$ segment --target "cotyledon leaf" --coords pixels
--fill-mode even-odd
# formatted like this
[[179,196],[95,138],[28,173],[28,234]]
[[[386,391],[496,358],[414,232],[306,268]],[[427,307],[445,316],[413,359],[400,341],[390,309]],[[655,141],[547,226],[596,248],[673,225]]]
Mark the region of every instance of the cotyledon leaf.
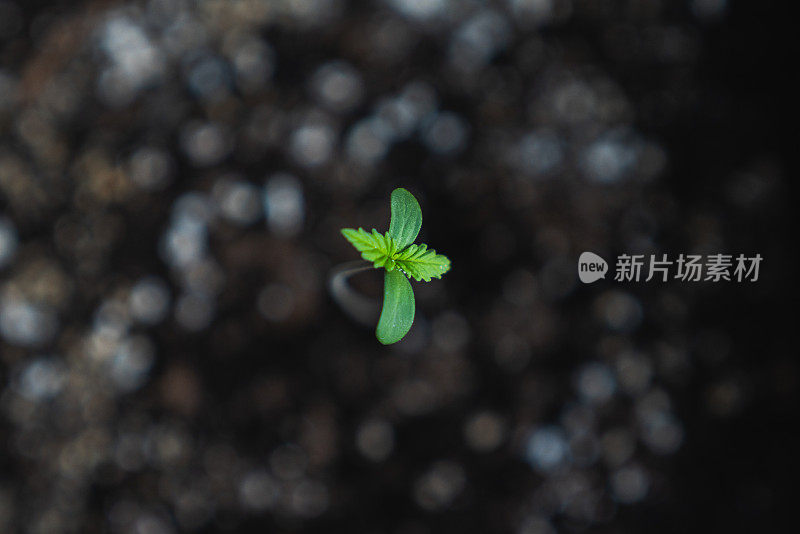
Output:
[[376,337],[383,344],[392,344],[402,339],[411,328],[415,313],[415,302],[412,288],[406,276],[396,269],[385,272],[383,305],[376,331]]
[[414,242],[420,230],[422,223],[422,213],[418,202],[410,192],[403,188],[396,188],[391,194],[390,202],[391,210],[390,226],[388,235],[392,237],[397,245],[397,249],[401,250]]

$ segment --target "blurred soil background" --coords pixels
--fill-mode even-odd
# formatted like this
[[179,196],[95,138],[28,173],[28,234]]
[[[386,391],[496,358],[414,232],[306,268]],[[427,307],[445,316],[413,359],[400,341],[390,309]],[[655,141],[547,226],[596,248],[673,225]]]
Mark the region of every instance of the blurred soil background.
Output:
[[[787,76],[794,68],[788,16],[777,3],[716,0],[177,0],[56,2],[0,0],[0,532],[169,534],[182,532],[437,533],[771,532],[796,491],[798,372],[796,341],[796,238],[789,237],[794,211],[788,156],[795,151]],[[407,339],[387,348],[345,315],[325,290],[330,268],[358,256],[339,234],[339,227],[387,228],[389,192],[406,186],[422,203],[422,240],[450,257],[454,268],[440,281],[414,285],[418,316]],[[578,282],[577,257],[590,250],[612,262],[619,254],[760,254],[764,258],[758,282]],[[381,278],[371,271],[352,280],[367,294],[379,295]]]

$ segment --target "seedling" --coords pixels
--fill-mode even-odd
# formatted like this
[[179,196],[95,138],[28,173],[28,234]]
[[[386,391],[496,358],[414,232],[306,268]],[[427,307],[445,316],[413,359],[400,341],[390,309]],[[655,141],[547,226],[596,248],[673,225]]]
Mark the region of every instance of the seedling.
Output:
[[376,337],[383,344],[392,344],[402,339],[412,326],[415,313],[415,302],[413,290],[408,279],[428,282],[433,278],[439,278],[450,269],[450,260],[424,244],[413,244],[422,226],[422,213],[418,202],[410,192],[402,188],[396,188],[390,196],[391,218],[388,232],[381,234],[374,228],[370,234],[361,227],[357,230],[349,228],[341,229],[342,234],[361,254],[362,258],[372,263],[375,269],[385,268],[383,304],[376,331]]

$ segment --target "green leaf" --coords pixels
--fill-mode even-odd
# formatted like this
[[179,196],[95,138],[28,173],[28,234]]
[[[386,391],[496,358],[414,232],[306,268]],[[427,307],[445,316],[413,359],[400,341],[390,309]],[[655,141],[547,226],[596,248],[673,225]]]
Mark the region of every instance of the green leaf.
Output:
[[438,254],[432,249],[427,249],[427,245],[423,244],[418,245],[412,244],[400,252],[394,254],[393,260],[397,267],[407,276],[412,277],[417,281],[423,280],[428,283],[432,278],[439,278],[450,269],[450,261],[446,256]]
[[397,244],[397,248],[401,250],[414,242],[420,230],[422,223],[422,213],[419,204],[415,198],[410,192],[403,188],[397,188],[391,194],[391,217],[388,235],[392,237]]
[[415,302],[412,288],[407,278],[401,273],[395,270],[385,272],[384,289],[384,296],[381,314],[376,331],[376,337],[383,344],[392,344],[402,339],[412,326],[415,313]]
[[364,259],[373,263],[375,268],[385,267],[389,271],[394,270],[395,264],[392,257],[397,252],[398,248],[393,239],[388,234],[382,235],[373,228],[372,233],[366,232],[362,227],[357,230],[346,228],[340,231],[343,235],[361,254]]
[[361,254],[364,259],[372,263],[375,268],[385,268],[384,281],[384,296],[382,310],[375,335],[382,344],[392,344],[402,339],[410,329],[415,315],[415,304],[413,291],[408,279],[413,278],[417,281],[429,281],[433,278],[439,278],[450,269],[450,260],[446,257],[428,249],[426,244],[417,245],[413,243],[419,233],[422,222],[422,214],[419,204],[411,193],[402,188],[396,188],[391,195],[391,218],[389,231],[383,234],[374,229],[370,233],[362,229],[341,229],[342,234]]

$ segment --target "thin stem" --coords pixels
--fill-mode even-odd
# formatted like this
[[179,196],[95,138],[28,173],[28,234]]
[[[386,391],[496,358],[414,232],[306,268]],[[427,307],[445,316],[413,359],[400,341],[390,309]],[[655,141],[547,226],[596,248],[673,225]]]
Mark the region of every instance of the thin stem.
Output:
[[380,304],[378,300],[364,296],[350,287],[347,281],[350,276],[364,271],[373,269],[373,265],[364,261],[357,260],[338,265],[331,270],[328,280],[328,288],[331,295],[341,308],[356,321],[366,326],[371,326],[376,323],[379,313]]

